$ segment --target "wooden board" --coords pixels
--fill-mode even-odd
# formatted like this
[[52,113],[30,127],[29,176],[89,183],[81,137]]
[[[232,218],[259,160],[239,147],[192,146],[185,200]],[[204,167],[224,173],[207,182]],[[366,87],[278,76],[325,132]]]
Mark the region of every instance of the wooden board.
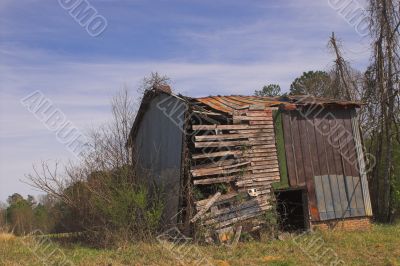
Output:
[[199,135],[195,136],[195,140],[198,141],[217,140],[236,139],[243,139],[251,137],[272,137],[272,139],[274,135],[272,133],[258,132],[256,133],[252,133],[232,134],[228,134],[208,135]]
[[195,130],[229,130],[248,129],[269,129],[267,128],[273,129],[273,125],[256,125],[252,126],[247,124],[238,124],[236,125],[192,125],[192,129]]

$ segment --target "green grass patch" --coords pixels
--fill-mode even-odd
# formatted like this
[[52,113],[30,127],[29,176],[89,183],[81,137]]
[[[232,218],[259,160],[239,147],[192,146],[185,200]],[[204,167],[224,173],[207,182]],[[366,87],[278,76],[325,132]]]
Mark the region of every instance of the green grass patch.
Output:
[[[160,244],[139,243],[127,245],[123,247],[112,249],[98,249],[75,245],[64,246],[51,242],[47,250],[60,250],[68,260],[77,265],[179,265],[179,254],[186,252],[191,255],[197,252],[214,264],[226,266],[233,265],[316,265],[315,261],[296,243],[302,243],[311,237],[323,239],[323,248],[333,250],[346,265],[400,265],[400,225],[374,225],[370,231],[356,231],[352,232],[338,231],[324,231],[298,237],[295,242],[290,236],[284,240],[276,240],[264,242],[252,241],[238,244],[235,248],[223,246],[201,246],[197,245],[177,246],[179,253],[170,252]],[[0,239],[0,265],[43,265],[43,261],[38,255],[46,253],[36,249],[37,255],[34,250],[35,245],[27,238],[14,238]],[[46,262],[50,265],[56,264],[50,256]],[[183,265],[191,265],[184,260]],[[321,265],[329,265],[322,262]],[[320,253],[325,250],[321,248]]]

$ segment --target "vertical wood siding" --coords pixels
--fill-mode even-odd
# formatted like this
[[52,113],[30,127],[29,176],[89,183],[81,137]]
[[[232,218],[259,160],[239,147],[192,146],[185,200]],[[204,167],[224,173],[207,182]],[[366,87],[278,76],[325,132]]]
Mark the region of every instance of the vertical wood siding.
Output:
[[366,183],[362,181],[358,165],[360,161],[357,146],[358,140],[354,138],[352,116],[351,110],[312,108],[300,110],[284,111],[282,116],[287,164],[288,178],[291,187],[307,187],[311,216],[313,221],[365,215],[366,195],[365,190],[369,190]]

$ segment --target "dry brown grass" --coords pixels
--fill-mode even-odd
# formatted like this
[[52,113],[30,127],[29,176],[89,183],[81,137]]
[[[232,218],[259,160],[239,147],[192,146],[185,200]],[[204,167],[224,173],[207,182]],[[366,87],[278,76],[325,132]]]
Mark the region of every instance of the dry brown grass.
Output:
[[[335,231],[329,231],[318,233],[324,240],[324,247],[333,249],[346,265],[386,265],[395,266],[400,265],[400,224],[398,225],[374,225],[370,231],[353,232]],[[220,246],[198,246],[190,245],[189,247],[197,248],[213,265],[230,266],[253,265],[272,265],[276,266],[299,265],[316,265],[302,249],[289,238],[282,241],[278,240],[261,242],[256,241],[241,243],[234,249]],[[135,243],[124,248],[114,249],[95,249],[77,245],[63,246],[54,243],[51,250],[59,248],[74,265],[96,266],[101,265],[162,265],[178,265],[177,257],[158,244]],[[26,243],[26,239],[4,234],[4,239],[10,240],[0,240],[0,265],[43,265],[43,263],[34,256]],[[186,262],[185,265],[195,265]],[[330,265],[325,263],[320,265]]]
[[14,235],[9,233],[3,232],[0,231],[0,241],[7,241],[15,239],[15,236]]

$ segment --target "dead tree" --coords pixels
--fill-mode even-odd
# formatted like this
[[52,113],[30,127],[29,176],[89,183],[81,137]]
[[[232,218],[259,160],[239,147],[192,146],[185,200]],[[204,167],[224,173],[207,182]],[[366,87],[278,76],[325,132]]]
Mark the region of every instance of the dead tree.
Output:
[[399,30],[400,23],[399,16],[399,2],[391,0],[370,0],[370,24],[371,36],[373,40],[373,54],[372,58],[375,81],[374,87],[377,100],[378,120],[375,127],[373,136],[375,147],[374,152],[377,163],[372,173],[372,192],[373,198],[377,199],[373,205],[376,217],[379,221],[386,222],[391,221],[393,216],[392,201],[391,196],[393,192],[392,181],[394,177],[393,168],[393,147],[394,141],[398,141],[399,137],[398,125],[399,119]]

